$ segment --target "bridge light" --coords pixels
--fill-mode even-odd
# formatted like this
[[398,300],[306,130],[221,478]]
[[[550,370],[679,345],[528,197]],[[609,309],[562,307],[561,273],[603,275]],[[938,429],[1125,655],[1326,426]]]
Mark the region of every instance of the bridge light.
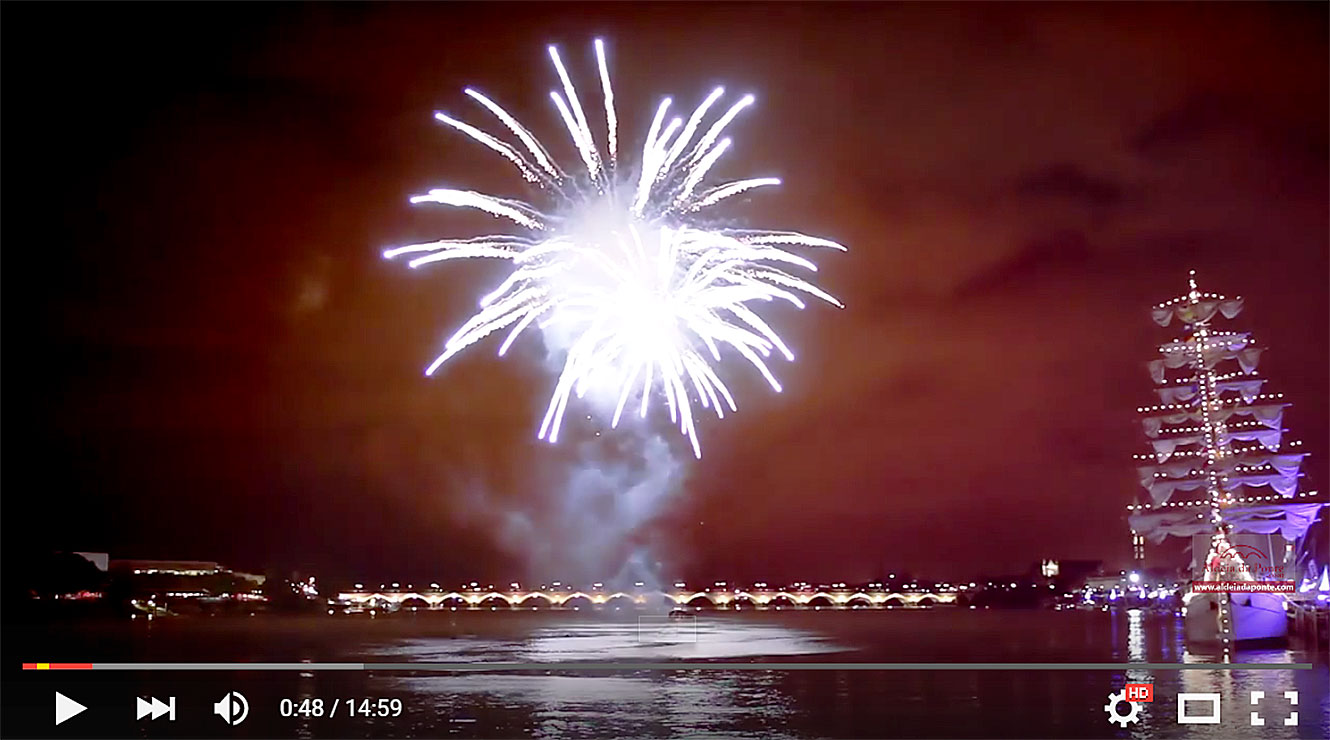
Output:
[[440,587],[438,583],[432,583],[431,582],[430,587],[434,589],[439,589]]
[[363,584],[358,583],[354,585],[356,589],[361,589],[363,588]]
[[519,590],[520,586],[518,582],[514,582],[510,584],[511,588],[515,590]]
[[395,582],[391,585],[395,588],[399,588],[400,586],[401,585],[397,582]]

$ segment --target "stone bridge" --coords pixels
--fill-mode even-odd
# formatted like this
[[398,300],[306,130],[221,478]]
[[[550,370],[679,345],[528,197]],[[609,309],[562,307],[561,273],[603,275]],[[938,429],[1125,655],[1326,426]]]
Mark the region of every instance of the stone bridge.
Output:
[[953,591],[916,591],[890,592],[883,590],[843,589],[795,590],[760,589],[644,591],[622,592],[566,590],[508,591],[474,589],[459,591],[394,589],[390,590],[359,590],[340,593],[336,599],[343,605],[387,609],[401,608],[434,609],[457,608],[639,608],[678,607],[735,609],[828,608],[879,608],[926,607],[956,604],[957,594]]

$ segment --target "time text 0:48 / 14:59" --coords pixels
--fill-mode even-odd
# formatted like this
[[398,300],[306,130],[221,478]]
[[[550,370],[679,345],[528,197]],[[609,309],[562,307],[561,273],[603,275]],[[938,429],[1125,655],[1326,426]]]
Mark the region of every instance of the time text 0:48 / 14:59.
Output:
[[279,711],[282,717],[331,718],[341,715],[351,717],[399,717],[403,710],[403,701],[398,698],[339,698],[328,700],[313,698],[305,698],[300,700],[282,699],[279,704]]

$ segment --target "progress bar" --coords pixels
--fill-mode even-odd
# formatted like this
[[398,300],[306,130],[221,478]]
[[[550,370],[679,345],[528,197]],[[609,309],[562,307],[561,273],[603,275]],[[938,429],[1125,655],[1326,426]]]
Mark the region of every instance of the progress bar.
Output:
[[722,662],[700,661],[634,662],[607,662],[473,662],[465,663],[431,662],[385,663],[340,662],[204,663],[170,662],[114,663],[23,663],[23,670],[172,671],[403,671],[475,673],[531,671],[682,671],[705,670],[738,671],[901,671],[950,670],[973,671],[1156,670],[1312,670],[1312,663],[1152,663],[1138,662],[1116,663],[946,663],[790,662]]

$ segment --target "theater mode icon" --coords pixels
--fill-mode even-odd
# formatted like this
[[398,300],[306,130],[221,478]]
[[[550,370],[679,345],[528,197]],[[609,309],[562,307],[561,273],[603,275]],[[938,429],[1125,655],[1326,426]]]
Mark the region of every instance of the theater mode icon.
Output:
[[1177,698],[1177,724],[1221,724],[1221,694],[1211,692],[1196,692],[1194,693],[1178,693]]
[[150,697],[146,700],[141,697],[136,697],[136,720],[141,720],[145,717],[151,715],[151,720],[156,720],[164,715],[168,715],[168,721],[175,721],[176,697],[169,697],[168,702],[163,702],[155,697]]
[[214,704],[214,712],[230,725],[237,725],[243,722],[248,716],[249,706],[245,697],[238,692],[233,691]]

